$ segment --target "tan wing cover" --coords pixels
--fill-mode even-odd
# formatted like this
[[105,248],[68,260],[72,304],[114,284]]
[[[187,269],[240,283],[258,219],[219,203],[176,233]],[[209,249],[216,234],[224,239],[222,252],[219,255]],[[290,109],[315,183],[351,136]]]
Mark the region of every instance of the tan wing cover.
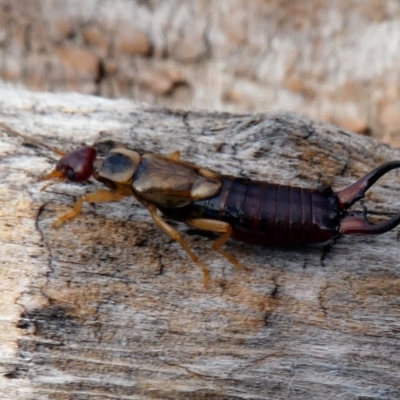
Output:
[[182,207],[189,204],[193,201],[204,200],[216,196],[219,192],[222,183],[220,177],[216,174],[210,171],[201,169],[195,165],[152,154],[147,154],[142,157],[140,165],[136,172],[133,182],[133,190],[146,200],[156,205],[167,207]]

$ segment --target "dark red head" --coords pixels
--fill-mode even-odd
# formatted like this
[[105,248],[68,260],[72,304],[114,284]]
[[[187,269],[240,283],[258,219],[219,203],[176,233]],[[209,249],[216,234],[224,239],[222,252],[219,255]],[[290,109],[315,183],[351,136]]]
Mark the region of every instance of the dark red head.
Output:
[[93,163],[97,155],[96,150],[92,147],[83,147],[75,150],[67,154],[57,162],[55,170],[61,171],[63,175],[67,180],[76,182],[80,182],[85,181],[89,179],[92,173],[93,169]]
[[88,180],[92,174],[93,170],[93,164],[96,158],[97,154],[96,150],[92,147],[86,146],[77,149],[69,153],[68,153],[57,162],[56,167],[52,172],[44,176],[41,180],[58,179],[62,179],[75,182],[80,182]]

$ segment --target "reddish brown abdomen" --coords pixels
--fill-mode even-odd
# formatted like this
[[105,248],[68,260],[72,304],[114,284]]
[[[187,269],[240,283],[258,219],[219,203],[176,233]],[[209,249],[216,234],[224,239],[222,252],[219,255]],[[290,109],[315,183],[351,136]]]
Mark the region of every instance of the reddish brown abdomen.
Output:
[[219,195],[209,200],[195,202],[190,205],[191,216],[196,217],[222,220],[230,223],[233,228],[233,238],[246,242],[265,245],[288,245],[323,242],[338,234],[339,212],[337,197],[330,188],[322,190],[307,189],[266,183],[262,181],[252,181],[247,179],[222,176],[223,184]]

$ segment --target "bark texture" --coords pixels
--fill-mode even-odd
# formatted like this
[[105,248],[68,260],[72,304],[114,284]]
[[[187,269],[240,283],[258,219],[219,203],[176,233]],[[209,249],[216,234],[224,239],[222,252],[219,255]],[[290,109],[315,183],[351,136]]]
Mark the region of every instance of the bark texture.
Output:
[[0,77],[8,81],[22,83],[33,89],[54,91],[71,90],[111,97],[127,97],[157,105],[238,112],[264,112],[285,109],[335,123],[351,131],[369,132],[386,141],[399,145],[400,107],[399,53],[400,35],[400,2],[396,0],[337,0],[333,2],[316,0],[291,1],[285,0],[231,0],[227,1],[205,0],[190,1],[180,0],[84,0],[57,1],[39,0],[1,0],[0,5]]
[[[32,93],[2,85],[0,89],[0,121],[26,136],[15,134],[0,126],[0,315],[0,399],[8,399],[354,399],[400,399],[400,308],[399,229],[376,237],[343,236],[327,244],[290,249],[258,247],[232,241],[225,248],[251,269],[248,273],[236,269],[210,248],[211,240],[177,223],[190,245],[211,269],[211,288],[204,289],[200,272],[180,247],[155,227],[146,211],[131,199],[109,204],[86,205],[79,217],[56,230],[50,224],[72,206],[77,196],[101,186],[93,182],[84,185],[58,184],[41,192],[37,177],[53,168],[57,157],[38,142],[68,150],[83,144],[100,144],[105,151],[119,142],[143,152],[169,153],[180,149],[182,158],[219,172],[308,187],[325,184],[341,189],[383,162],[400,158],[400,151],[365,137],[353,135],[333,126],[288,113],[245,115],[152,109],[127,100],[110,100],[75,94]],[[400,210],[400,172],[393,172],[376,184],[363,204],[383,219]]]

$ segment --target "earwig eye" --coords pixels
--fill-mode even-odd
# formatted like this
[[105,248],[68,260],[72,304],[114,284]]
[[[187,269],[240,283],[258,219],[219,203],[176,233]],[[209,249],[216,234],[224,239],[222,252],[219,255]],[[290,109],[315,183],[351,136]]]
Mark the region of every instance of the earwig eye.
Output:
[[66,176],[69,181],[74,181],[75,179],[75,173],[73,169],[68,169],[66,173]]

